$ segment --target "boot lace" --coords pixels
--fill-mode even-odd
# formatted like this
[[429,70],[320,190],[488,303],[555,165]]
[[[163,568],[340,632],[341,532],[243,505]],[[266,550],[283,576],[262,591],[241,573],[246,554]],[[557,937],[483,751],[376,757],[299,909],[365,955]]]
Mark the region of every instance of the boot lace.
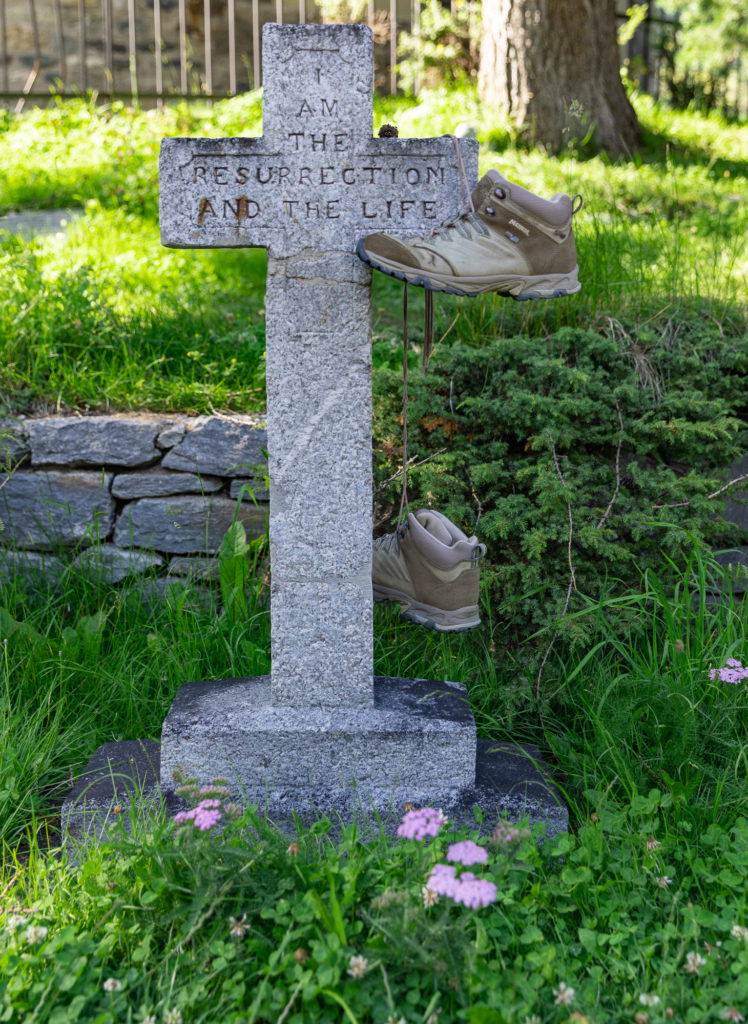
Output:
[[408,529],[408,524],[406,520],[402,525],[397,528],[394,532],[384,535],[374,540],[374,550],[382,549],[388,553],[394,544],[396,554],[400,554],[400,542],[404,537]]

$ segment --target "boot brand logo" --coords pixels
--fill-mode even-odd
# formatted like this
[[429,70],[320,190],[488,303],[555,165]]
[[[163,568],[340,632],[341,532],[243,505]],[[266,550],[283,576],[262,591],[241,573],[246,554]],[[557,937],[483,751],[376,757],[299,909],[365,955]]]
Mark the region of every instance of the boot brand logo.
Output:
[[521,231],[525,236],[529,236],[530,232],[528,228],[516,220],[514,219],[510,219],[509,224],[514,227]]

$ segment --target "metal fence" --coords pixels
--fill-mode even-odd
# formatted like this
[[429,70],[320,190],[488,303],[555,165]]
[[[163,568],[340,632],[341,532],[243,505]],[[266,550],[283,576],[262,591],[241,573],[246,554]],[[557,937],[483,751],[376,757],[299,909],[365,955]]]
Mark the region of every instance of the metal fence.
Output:
[[[20,111],[26,103],[47,103],[52,94],[65,98],[93,92],[106,98],[160,105],[166,100],[180,98],[222,98],[262,85],[261,30],[265,21],[296,23],[325,21],[325,11],[337,20],[362,20],[374,30],[376,88],[395,94],[398,87],[398,40],[403,31],[419,35],[422,0],[0,0],[0,102]],[[739,61],[722,76],[705,79],[697,73],[677,80],[672,59],[676,48],[677,19],[666,16],[651,2],[645,20],[621,54],[642,90],[681,106],[692,100],[741,116],[748,116],[748,60],[742,69]],[[630,0],[617,0],[619,22],[624,22]],[[440,0],[454,12],[457,0]]]
[[312,0],[0,0],[0,98],[20,111],[26,102],[43,103],[53,94],[65,99],[94,91],[102,97],[159,104],[178,97],[220,98],[261,86],[261,26],[268,21],[283,23],[325,22],[325,11],[353,12],[373,29],[379,88],[395,93],[398,86],[396,61],[399,32],[406,30],[417,34],[422,0],[340,0],[336,5]]

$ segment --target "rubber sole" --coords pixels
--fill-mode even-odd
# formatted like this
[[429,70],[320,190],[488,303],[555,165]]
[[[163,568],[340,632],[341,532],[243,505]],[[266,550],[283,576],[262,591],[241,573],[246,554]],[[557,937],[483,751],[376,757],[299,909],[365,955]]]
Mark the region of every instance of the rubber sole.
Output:
[[442,609],[420,602],[398,591],[375,584],[373,588],[374,602],[390,602],[398,604],[401,609],[401,616],[414,624],[443,633],[463,632],[476,628],[480,623],[479,610],[477,605],[449,610]]
[[401,264],[384,262],[373,258],[365,251],[364,240],[360,240],[356,250],[359,257],[374,268],[409,284],[427,289],[465,297],[474,297],[482,293],[496,292],[519,301],[561,297],[578,293],[581,289],[578,277],[578,267],[567,274],[521,277],[514,275],[495,275],[466,279],[462,287],[457,284],[458,279],[445,275],[431,274],[427,278],[415,268],[408,268]]

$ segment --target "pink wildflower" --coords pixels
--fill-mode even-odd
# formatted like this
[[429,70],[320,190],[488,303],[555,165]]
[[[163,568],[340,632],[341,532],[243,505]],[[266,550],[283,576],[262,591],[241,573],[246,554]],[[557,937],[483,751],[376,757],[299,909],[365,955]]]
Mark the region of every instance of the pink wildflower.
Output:
[[486,850],[471,840],[465,840],[465,841],[449,845],[447,853],[447,861],[458,862],[466,866],[488,862],[488,854]]
[[426,884],[427,888],[438,895],[443,895],[455,898],[459,888],[459,881],[456,876],[456,867],[445,864],[436,864],[433,868]]
[[476,878],[471,872],[464,872],[459,879],[459,887],[457,893],[454,897],[455,901],[461,903],[465,906],[475,909],[486,906],[496,901],[497,895],[496,885],[492,881]]
[[440,829],[446,821],[440,810],[428,807],[420,809],[408,811],[404,816],[400,825],[397,830],[397,835],[403,838],[420,840],[438,835]]

